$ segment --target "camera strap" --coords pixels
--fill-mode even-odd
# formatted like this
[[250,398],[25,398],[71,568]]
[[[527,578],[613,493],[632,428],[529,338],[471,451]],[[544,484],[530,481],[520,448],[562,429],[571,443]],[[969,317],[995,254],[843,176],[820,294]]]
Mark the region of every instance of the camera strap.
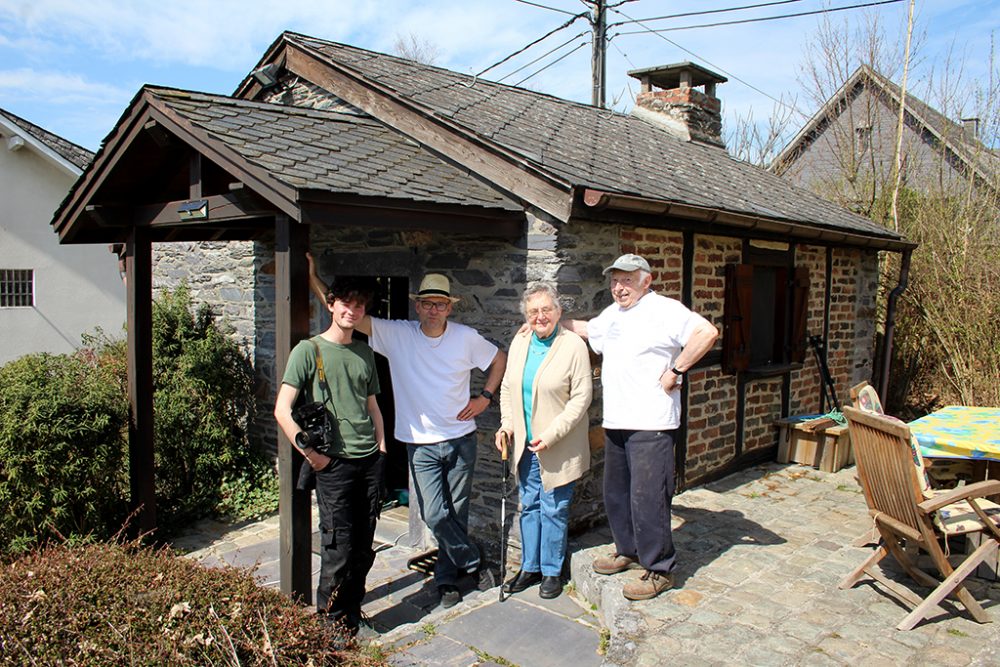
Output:
[[332,397],[332,393],[327,383],[322,357],[318,343],[313,339],[308,339],[314,348],[317,370],[317,375],[324,401],[330,408],[333,412],[334,418],[339,421],[339,417],[336,412],[336,408]]

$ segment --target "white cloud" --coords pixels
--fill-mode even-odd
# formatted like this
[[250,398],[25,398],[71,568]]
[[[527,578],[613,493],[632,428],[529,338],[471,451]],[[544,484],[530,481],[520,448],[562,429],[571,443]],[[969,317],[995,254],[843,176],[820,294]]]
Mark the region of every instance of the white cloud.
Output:
[[131,98],[135,91],[129,90],[106,83],[89,81],[79,75],[48,71],[40,71],[28,68],[8,70],[0,70],[0,94],[7,96],[15,95],[24,99],[43,99],[52,104],[78,104],[82,102],[121,106]]

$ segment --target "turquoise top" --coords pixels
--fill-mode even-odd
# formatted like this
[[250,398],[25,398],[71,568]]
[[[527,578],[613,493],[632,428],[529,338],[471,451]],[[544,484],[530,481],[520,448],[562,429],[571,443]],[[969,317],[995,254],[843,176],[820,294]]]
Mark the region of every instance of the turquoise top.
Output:
[[532,333],[524,369],[522,387],[522,394],[526,432],[526,440],[529,444],[533,438],[531,428],[532,404],[534,379],[538,369],[549,352],[558,332],[558,325],[551,335],[544,339],[540,339],[536,333]]

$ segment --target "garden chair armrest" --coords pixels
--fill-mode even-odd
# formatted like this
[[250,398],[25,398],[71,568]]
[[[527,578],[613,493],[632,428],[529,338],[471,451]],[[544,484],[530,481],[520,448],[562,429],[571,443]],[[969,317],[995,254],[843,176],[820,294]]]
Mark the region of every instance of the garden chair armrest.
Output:
[[1000,480],[985,480],[957,488],[924,501],[918,504],[919,510],[925,514],[929,514],[941,508],[959,501],[974,498],[983,498],[987,496],[1000,494]]

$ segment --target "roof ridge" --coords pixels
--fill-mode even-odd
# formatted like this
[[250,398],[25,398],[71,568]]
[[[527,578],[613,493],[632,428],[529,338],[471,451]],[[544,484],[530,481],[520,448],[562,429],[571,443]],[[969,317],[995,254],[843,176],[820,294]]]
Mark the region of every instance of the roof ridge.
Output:
[[[301,38],[305,41],[317,42],[326,45],[365,53],[382,58],[388,58],[398,62],[446,74],[456,78],[456,83],[461,83],[471,88],[476,84],[480,83],[511,91],[549,99],[558,103],[590,110],[595,113],[603,113],[625,117],[632,115],[611,109],[596,107],[591,104],[568,99],[552,94],[500,82],[470,74],[465,74],[446,67],[427,64],[400,56],[364,48],[353,45],[297,33],[289,31],[282,34]],[[473,84],[466,84],[457,77],[467,77]]]
[[362,121],[370,124],[383,125],[371,116],[338,110],[326,109],[282,104],[242,98],[216,93],[209,93],[166,86],[147,84],[142,87],[147,92],[166,97],[178,97],[185,96],[193,99],[198,97],[239,107],[264,108],[307,117],[312,116],[318,116],[328,120],[330,116],[340,116],[352,122]]
[[[0,106],[0,115],[2,115],[54,151],[61,157],[82,169],[95,156],[94,152],[74,142],[44,128]],[[72,153],[74,150],[80,153],[80,157],[87,158],[81,165]],[[66,151],[67,147],[71,150]]]

